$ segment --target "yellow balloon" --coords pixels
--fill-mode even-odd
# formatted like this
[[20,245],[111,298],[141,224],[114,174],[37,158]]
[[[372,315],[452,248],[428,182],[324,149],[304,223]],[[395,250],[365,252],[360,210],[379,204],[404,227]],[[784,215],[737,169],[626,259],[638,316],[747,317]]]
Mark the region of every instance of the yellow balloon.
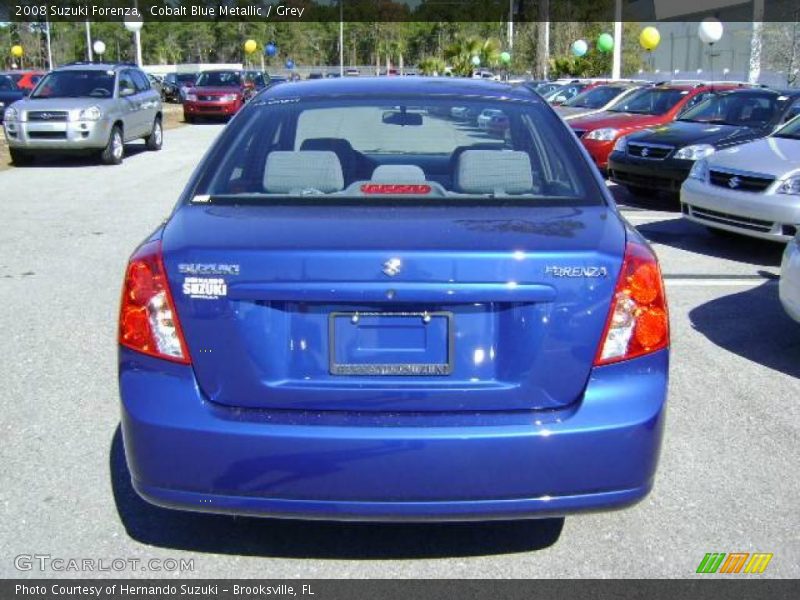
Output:
[[11,49],[11,53],[13,57],[18,58],[22,57],[24,52],[22,46],[20,45],[14,45]]
[[660,33],[655,27],[649,26],[642,30],[639,38],[640,44],[645,50],[652,51],[660,44]]
[[257,49],[257,43],[255,40],[249,39],[244,43],[244,49],[246,53],[251,54]]

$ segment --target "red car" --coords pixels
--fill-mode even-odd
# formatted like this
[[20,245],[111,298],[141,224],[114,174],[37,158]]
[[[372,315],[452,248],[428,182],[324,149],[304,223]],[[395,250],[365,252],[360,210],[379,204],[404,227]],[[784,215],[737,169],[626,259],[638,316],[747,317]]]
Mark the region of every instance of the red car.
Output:
[[200,117],[225,118],[232,116],[243,106],[251,94],[253,89],[252,83],[248,82],[244,71],[232,70],[203,71],[198,77],[193,87],[187,90],[183,103],[184,121],[191,123]]
[[615,106],[603,112],[570,121],[569,124],[585,146],[598,168],[603,171],[607,170],[608,158],[618,138],[635,131],[665,124],[672,121],[685,110],[718,91],[733,89],[745,84],[727,83],[682,83],[672,82],[649,87],[623,99]]
[[34,70],[28,71],[19,70],[17,71],[4,72],[3,74],[9,76],[14,82],[18,88],[25,90],[31,91],[41,79],[45,75],[45,71],[36,71]]

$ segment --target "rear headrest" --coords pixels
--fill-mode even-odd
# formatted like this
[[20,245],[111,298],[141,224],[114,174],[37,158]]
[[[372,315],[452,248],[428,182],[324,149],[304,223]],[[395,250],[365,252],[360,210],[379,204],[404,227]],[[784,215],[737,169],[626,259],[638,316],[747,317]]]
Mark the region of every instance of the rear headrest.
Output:
[[331,151],[272,151],[268,155],[264,177],[264,188],[269,193],[302,193],[306,191],[314,191],[329,193],[343,190],[344,182],[341,164],[336,154]]
[[463,152],[459,158],[456,174],[456,186],[459,192],[480,194],[503,193],[514,194],[530,192],[533,187],[533,180],[530,159],[527,153],[520,151],[468,150]]
[[413,165],[379,165],[373,172],[371,180],[376,182],[399,183],[420,183],[425,181],[426,177],[424,172],[419,166]]
[[351,155],[355,152],[352,146],[348,140],[341,138],[307,138],[301,143],[300,150],[328,150],[336,152],[341,157],[343,155],[347,156]]

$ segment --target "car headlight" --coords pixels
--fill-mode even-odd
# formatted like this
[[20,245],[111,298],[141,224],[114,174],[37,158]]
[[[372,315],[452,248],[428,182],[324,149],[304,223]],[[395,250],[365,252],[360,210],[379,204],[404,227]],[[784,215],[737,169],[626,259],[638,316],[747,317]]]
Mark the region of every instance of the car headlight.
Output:
[[627,136],[623,136],[618,138],[614,145],[613,150],[615,152],[620,152],[624,153],[627,149]]
[[800,175],[789,178],[780,183],[780,184],[776,190],[776,193],[785,194],[800,195]]
[[689,172],[688,178],[698,180],[703,182],[707,182],[709,173],[708,162],[704,159],[700,159],[695,162]]
[[191,94],[187,93],[185,97],[185,100],[189,102],[196,102],[197,100],[197,98],[196,94]]
[[674,158],[695,161],[709,156],[715,152],[714,146],[707,144],[694,144],[696,145],[691,145],[681,148],[675,153]]
[[17,121],[19,120],[19,111],[12,107],[10,107],[5,110],[4,115],[4,121],[8,122]]
[[589,132],[583,136],[586,139],[590,139],[600,141],[611,141],[615,139],[619,132],[619,130],[614,128],[599,128]]
[[227,95],[223,95],[218,99],[222,102],[231,102],[236,101],[238,95],[234,94],[229,94]]
[[99,106],[92,106],[85,109],[80,110],[78,114],[78,120],[95,121],[99,120],[102,116],[102,112]]

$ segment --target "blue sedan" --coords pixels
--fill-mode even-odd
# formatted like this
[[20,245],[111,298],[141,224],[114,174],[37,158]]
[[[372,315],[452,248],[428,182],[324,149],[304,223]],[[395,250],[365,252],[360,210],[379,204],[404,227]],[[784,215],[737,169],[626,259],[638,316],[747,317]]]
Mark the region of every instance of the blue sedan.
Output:
[[[230,122],[194,173],[169,219],[132,254],[125,276],[119,326],[119,375],[124,443],[135,490],[153,504],[185,510],[292,518],[402,521],[532,518],[627,506],[644,498],[653,484],[662,436],[667,385],[669,336],[666,297],[657,259],[644,240],[623,220],[580,143],[542,98],[527,88],[477,80],[409,78],[341,78],[291,83],[264,89]],[[504,115],[508,125],[500,138],[449,115],[458,109]]]

